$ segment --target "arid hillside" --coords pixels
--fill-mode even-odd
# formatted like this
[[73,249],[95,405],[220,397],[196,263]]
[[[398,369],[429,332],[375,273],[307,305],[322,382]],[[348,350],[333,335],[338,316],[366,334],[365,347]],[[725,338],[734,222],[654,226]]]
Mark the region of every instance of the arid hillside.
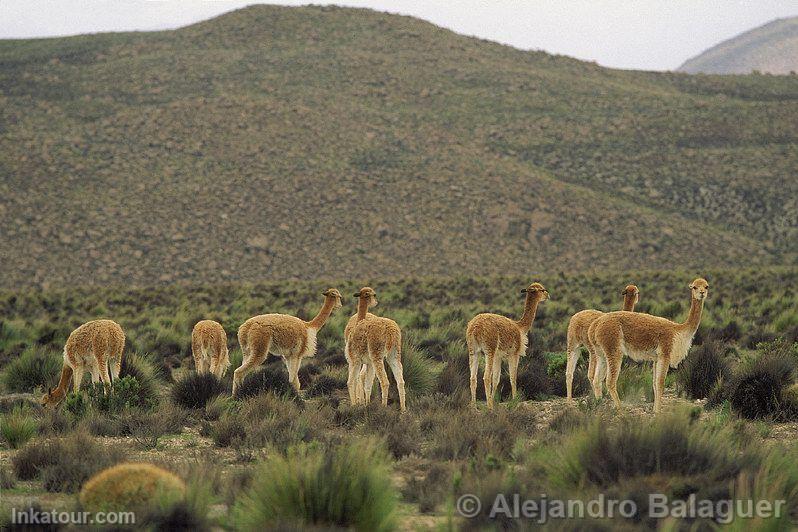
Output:
[[678,70],[689,73],[732,74],[747,74],[755,72],[784,75],[798,71],[798,16],[789,18],[778,19],[722,42],[684,63]]
[[519,50],[456,34],[413,18],[342,8],[257,6],[175,31],[95,35],[56,39],[0,41],[0,285],[143,284],[385,276],[520,273],[618,268],[656,268],[752,265],[789,262],[798,251],[798,76],[696,76],[611,70],[569,58]]

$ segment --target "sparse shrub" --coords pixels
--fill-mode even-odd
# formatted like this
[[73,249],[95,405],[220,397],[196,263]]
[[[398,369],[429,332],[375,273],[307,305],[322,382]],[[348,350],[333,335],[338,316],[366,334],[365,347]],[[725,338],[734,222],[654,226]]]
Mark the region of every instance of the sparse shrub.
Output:
[[465,407],[457,410],[445,408],[436,409],[423,415],[420,424],[421,431],[432,439],[424,454],[437,459],[452,460],[467,458],[507,457],[512,450],[519,433],[518,429],[511,420],[508,411],[503,407],[498,407],[492,412],[479,413]]
[[234,510],[236,528],[242,530],[259,530],[286,527],[319,527],[352,528],[360,530],[390,530],[394,528],[395,519],[396,493],[392,487],[385,455],[375,443],[367,440],[329,450],[301,447],[290,450],[286,456],[276,454],[269,457],[259,468],[251,487],[240,499]]
[[718,340],[707,340],[703,344],[692,349],[675,373],[676,383],[679,389],[691,399],[702,399],[707,397],[718,382],[727,379],[730,375],[730,368],[727,358],[728,348]]
[[19,450],[11,460],[16,476],[21,480],[28,480],[41,477],[44,487],[47,491],[74,492],[95,472],[121,461],[122,453],[117,449],[104,446],[85,433],[79,431],[62,438],[45,441],[33,441]]
[[0,420],[0,432],[5,440],[12,449],[17,449],[23,445],[37,434],[39,428],[39,424],[28,408],[16,407],[11,413],[3,416]]
[[9,392],[30,392],[39,387],[46,389],[49,386],[54,385],[60,373],[63,363],[62,355],[36,347],[29,347],[20,356],[12,360],[0,373],[0,381],[4,389]]
[[380,404],[372,404],[364,410],[364,422],[361,431],[384,439],[388,450],[398,459],[411,454],[420,452],[421,440],[421,435],[418,425],[408,416],[402,415],[395,408],[384,407]]
[[751,463],[750,455],[738,455],[737,449],[730,445],[725,435],[715,433],[694,423],[685,414],[681,413],[646,421],[623,419],[616,426],[603,421],[596,421],[586,429],[570,436],[561,452],[548,466],[551,481],[569,490],[589,484],[600,488],[611,487],[626,479],[656,475],[665,475],[694,478],[698,476],[709,485],[734,479],[744,466]]
[[406,501],[418,504],[420,513],[433,513],[439,505],[444,502],[451,491],[453,473],[450,463],[426,462],[416,469],[417,474],[411,474],[402,490],[403,497]]
[[220,395],[226,393],[226,387],[216,376],[210,373],[199,374],[192,372],[176,381],[171,390],[171,398],[174,403],[184,408],[191,409],[203,409],[211,400]]
[[341,376],[341,375],[328,370],[318,375],[307,391],[308,397],[328,396],[338,390],[347,390],[347,385],[346,378]]
[[220,419],[223,414],[232,410],[235,406],[235,402],[231,397],[223,395],[219,395],[209,401],[205,406],[204,419],[208,421],[214,421]]
[[186,485],[180,478],[168,471],[148,463],[123,463],[101,471],[88,480],[80,493],[79,499],[83,509],[93,512],[128,511],[155,509],[159,504],[168,506],[185,498]]
[[282,365],[275,363],[267,363],[260,369],[246,376],[241,384],[236,391],[235,399],[241,400],[269,392],[278,395],[282,395],[292,397],[296,397],[296,392],[292,385],[288,382],[287,372]]
[[227,412],[210,426],[209,435],[217,446],[221,447],[238,446],[242,444],[246,438],[247,434],[244,424],[238,415],[232,412]]
[[3,465],[0,468],[0,489],[6,490],[11,489],[15,486],[16,480],[14,477],[13,473],[9,470],[7,466]]
[[795,383],[798,360],[795,353],[796,348],[783,342],[775,342],[761,345],[760,354],[757,358],[740,364],[729,382],[726,393],[730,403],[735,412],[748,419],[756,419],[769,418],[782,421],[786,421],[798,418],[798,405],[786,391],[787,387]]
[[140,405],[146,407],[154,407],[158,402],[160,395],[160,390],[162,386],[163,374],[164,369],[156,365],[153,361],[151,356],[134,353],[128,353],[123,356],[121,367],[120,378],[129,377],[135,378],[139,385]]

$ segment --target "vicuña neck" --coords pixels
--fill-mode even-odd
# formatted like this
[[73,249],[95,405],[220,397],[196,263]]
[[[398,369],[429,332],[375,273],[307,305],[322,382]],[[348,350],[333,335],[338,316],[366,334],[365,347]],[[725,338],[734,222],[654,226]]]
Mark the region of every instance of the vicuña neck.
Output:
[[60,397],[66,395],[72,378],[73,372],[72,368],[67,364],[62,365],[62,370],[58,385],[52,392],[52,394]]
[[539,297],[536,292],[529,292],[526,297],[524,313],[520,320],[516,322],[519,328],[524,332],[528,332],[535,318],[537,308],[539,301]]
[[630,296],[625,296],[622,310],[625,311],[630,311],[630,312],[634,310],[636,303],[636,297],[634,296],[628,297]]
[[309,327],[317,329],[317,330],[322,328],[330,316],[334,306],[335,302],[335,297],[326,297],[325,301],[322,307],[319,312],[308,324]]
[[358,302],[357,321],[360,321],[366,318],[368,311],[369,298],[360,297]]
[[692,298],[689,314],[686,321],[679,325],[680,327],[693,333],[697,330],[700,324],[703,306],[703,300]]

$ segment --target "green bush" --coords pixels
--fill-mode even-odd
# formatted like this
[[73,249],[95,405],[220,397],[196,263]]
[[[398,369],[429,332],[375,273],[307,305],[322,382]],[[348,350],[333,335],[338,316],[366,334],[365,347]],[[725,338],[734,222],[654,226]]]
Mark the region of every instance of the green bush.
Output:
[[84,432],[75,432],[66,437],[43,441],[35,440],[19,450],[11,460],[17,479],[26,480],[41,478],[44,488],[48,491],[66,492],[71,493],[78,491],[85,481],[96,472],[121,461],[123,456],[120,450],[102,445]]
[[159,403],[160,391],[163,385],[163,369],[155,364],[152,360],[151,356],[134,353],[126,353],[122,360],[120,375],[121,378],[128,377],[133,377],[138,382],[139,390],[139,394],[141,397],[140,406],[147,408],[156,406]]
[[191,372],[174,383],[171,392],[171,396],[172,400],[175,404],[188,409],[204,409],[207,404],[218,396],[226,393],[226,385],[214,375],[210,373],[199,374]]
[[623,419],[613,425],[604,420],[596,420],[586,429],[569,435],[565,445],[557,454],[558,458],[548,463],[549,477],[557,485],[569,489],[592,485],[600,489],[614,486],[622,481],[639,477],[663,476],[692,478],[706,485],[731,481],[747,465],[752,464],[750,456],[739,454],[726,435],[713,432],[698,425],[682,412],[645,421],[637,419]]
[[0,382],[7,392],[30,392],[38,387],[46,389],[51,386],[55,386],[63,364],[63,356],[54,352],[35,347],[29,347],[19,357],[12,360],[0,373]]
[[693,348],[675,373],[676,386],[691,399],[700,399],[707,398],[718,382],[729,378],[731,372],[727,357],[728,347],[716,340],[708,340],[701,345]]
[[792,395],[787,393],[787,388],[795,383],[798,365],[797,344],[790,345],[784,342],[761,343],[758,356],[739,365],[730,380],[725,392],[726,396],[735,412],[748,419],[760,419],[767,418],[783,421],[798,420],[798,403]]
[[0,419],[0,433],[12,449],[17,449],[23,445],[37,434],[39,428],[39,424],[28,408],[18,407],[14,408],[12,412],[3,416]]
[[112,414],[119,414],[131,409],[142,409],[149,410],[157,404],[157,397],[152,397],[142,391],[140,383],[135,377],[125,376],[116,380],[110,393],[106,392],[103,383],[92,384],[78,392],[70,392],[65,401],[65,411],[77,418],[83,418],[91,411]]
[[250,488],[240,499],[234,510],[236,528],[243,530],[258,530],[288,527],[354,528],[360,530],[390,530],[394,528],[397,496],[392,486],[386,456],[373,441],[365,440],[331,450],[304,447],[292,448],[287,455],[274,454],[261,464]]
[[235,399],[241,400],[253,397],[270,392],[276,395],[282,395],[292,397],[296,397],[296,391],[288,381],[287,373],[283,365],[276,362],[268,362],[261,368],[246,376],[241,384],[236,390]]

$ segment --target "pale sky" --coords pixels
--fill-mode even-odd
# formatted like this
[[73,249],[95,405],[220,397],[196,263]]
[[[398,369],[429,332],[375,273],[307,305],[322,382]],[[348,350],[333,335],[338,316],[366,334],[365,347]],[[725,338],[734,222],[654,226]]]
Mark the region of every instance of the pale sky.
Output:
[[[461,33],[504,43],[523,49],[538,49],[597,62],[603,66],[652,70],[670,70],[714,44],[775,19],[798,15],[798,1],[788,0],[453,0],[341,0],[334,2],[315,0],[315,4],[332,4],[367,8],[415,16]],[[114,31],[149,30],[176,28],[254,3],[275,3],[283,5],[301,5],[309,2],[288,0],[266,2],[231,0],[0,0],[0,38],[28,38]]]

